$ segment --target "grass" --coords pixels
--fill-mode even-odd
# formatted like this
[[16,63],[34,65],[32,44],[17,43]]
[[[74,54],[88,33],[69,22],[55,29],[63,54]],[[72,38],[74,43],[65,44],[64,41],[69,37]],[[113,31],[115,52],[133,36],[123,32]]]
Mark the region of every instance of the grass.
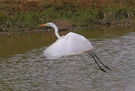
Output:
[[[56,0],[55,2],[52,0],[53,1],[48,0],[44,1],[44,0],[39,1],[37,0],[33,0],[29,1],[25,0],[4,0],[0,1],[0,32],[4,32],[23,31],[31,31],[37,29],[39,29],[39,26],[37,26],[41,23],[45,23],[50,21],[54,22],[61,28],[66,28],[74,26],[89,26],[92,24],[106,24],[107,21],[111,22],[122,21],[127,22],[131,21],[134,22],[135,20],[135,3],[134,1],[120,0],[114,1],[116,0],[97,0],[89,1],[91,0],[86,0],[83,2],[80,0],[68,1],[70,0]],[[125,16],[128,15],[128,17]]]

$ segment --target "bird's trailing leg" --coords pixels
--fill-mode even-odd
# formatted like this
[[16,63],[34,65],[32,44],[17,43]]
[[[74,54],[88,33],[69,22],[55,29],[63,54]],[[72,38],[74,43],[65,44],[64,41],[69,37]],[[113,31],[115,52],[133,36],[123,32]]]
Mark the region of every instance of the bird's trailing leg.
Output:
[[[104,72],[107,72],[102,68],[101,68],[97,61],[98,60],[103,66],[108,69],[111,70],[111,69],[102,62],[98,57],[98,56],[90,51],[87,51],[87,52],[91,57],[92,55],[92,57],[96,63],[99,68],[100,69]],[[96,60],[96,59],[97,59],[97,60]]]
[[88,52],[95,56],[104,67],[110,70],[112,70],[107,66],[98,58],[98,56],[90,51]]

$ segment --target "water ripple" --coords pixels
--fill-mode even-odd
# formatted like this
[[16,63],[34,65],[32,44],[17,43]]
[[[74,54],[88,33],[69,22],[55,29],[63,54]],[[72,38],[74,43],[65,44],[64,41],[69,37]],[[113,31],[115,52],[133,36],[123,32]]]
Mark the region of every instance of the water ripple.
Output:
[[93,44],[96,49],[94,52],[100,57],[102,61],[112,69],[112,71],[107,73],[100,71],[94,62],[93,59],[88,57],[87,54],[83,54],[79,55],[65,57],[55,60],[48,60],[43,56],[43,52],[42,51],[47,48],[45,47],[39,49],[35,49],[30,52],[23,54],[18,54],[13,56],[13,57],[6,59],[0,59],[0,91],[102,91],[115,91],[134,91],[135,89],[135,37],[135,33],[130,33],[121,37],[106,39],[96,39],[92,40],[94,44]]

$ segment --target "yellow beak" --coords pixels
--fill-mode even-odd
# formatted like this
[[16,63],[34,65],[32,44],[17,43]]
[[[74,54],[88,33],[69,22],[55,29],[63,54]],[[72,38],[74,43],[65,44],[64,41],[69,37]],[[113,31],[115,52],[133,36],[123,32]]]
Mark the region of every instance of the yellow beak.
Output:
[[40,24],[39,26],[43,27],[44,26],[48,26],[45,24]]

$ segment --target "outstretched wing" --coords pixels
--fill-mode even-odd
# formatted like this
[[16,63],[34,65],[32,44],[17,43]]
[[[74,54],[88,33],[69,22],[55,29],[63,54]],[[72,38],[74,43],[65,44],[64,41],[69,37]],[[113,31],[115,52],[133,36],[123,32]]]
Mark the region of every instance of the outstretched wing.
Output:
[[66,55],[73,55],[82,53],[89,50],[93,49],[93,47],[90,42],[91,41],[89,41],[84,37],[81,35],[74,33],[71,32],[69,33],[64,37],[60,39],[59,39],[44,51],[44,55],[49,59],[54,59],[59,58]]

